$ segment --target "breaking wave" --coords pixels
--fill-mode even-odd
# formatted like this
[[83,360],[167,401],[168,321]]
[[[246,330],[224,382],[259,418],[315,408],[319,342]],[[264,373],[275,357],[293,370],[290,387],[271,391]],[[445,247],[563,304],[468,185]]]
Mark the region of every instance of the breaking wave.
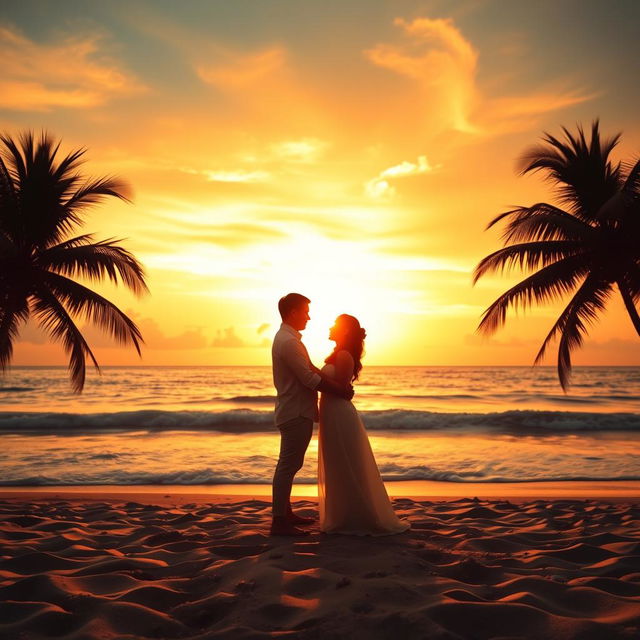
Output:
[[[273,431],[273,412],[244,409],[224,411],[172,411],[147,410],[95,413],[31,412],[0,412],[0,432],[41,434],[62,432],[76,435],[100,432],[142,430],[156,431],[187,430],[219,431],[229,433]],[[483,413],[448,413],[397,409],[365,411],[360,413],[368,430],[419,431],[438,431],[465,430],[481,432],[540,433],[549,432],[640,431],[640,413],[615,413],[519,410]]]

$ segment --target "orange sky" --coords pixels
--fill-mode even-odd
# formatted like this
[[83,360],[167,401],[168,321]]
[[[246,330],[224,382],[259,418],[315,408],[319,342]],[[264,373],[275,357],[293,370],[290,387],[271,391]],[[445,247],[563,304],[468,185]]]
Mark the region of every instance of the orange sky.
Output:
[[[611,11],[598,2],[535,3],[477,2],[401,2],[302,3],[292,2],[249,2],[241,9],[216,3],[109,2],[107,6],[30,2],[0,9],[0,126],[5,132],[44,128],[63,139],[64,149],[88,146],[88,174],[117,174],[131,181],[135,204],[109,203],[89,213],[84,230],[100,237],[122,237],[148,270],[151,295],[140,300],[107,284],[98,288],[138,320],[147,344],[141,361],[132,350],[116,348],[90,326],[85,330],[101,364],[269,364],[269,342],[278,325],[277,298],[292,290],[312,298],[311,321],[304,337],[317,364],[331,348],[326,333],[337,313],[355,314],[368,331],[367,362],[375,364],[530,364],[560,307],[539,308],[510,321],[491,341],[474,334],[481,313],[515,278],[486,278],[472,288],[471,271],[482,257],[500,246],[499,230],[482,231],[490,219],[511,205],[553,199],[548,187],[538,176],[516,177],[514,166],[518,155],[547,131],[600,117],[605,133],[624,131],[618,157],[631,159],[640,148],[640,129],[635,121],[636,89],[622,72],[626,60],[637,59],[638,42],[630,26],[638,19],[635,3],[620,2]],[[639,364],[640,343],[617,298],[574,360],[579,364]],[[16,350],[15,364],[63,364],[62,351],[28,325]]]

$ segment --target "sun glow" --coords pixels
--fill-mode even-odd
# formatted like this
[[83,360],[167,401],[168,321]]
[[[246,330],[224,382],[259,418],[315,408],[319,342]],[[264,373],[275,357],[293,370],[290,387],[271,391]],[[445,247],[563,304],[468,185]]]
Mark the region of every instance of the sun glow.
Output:
[[[24,127],[47,130],[62,140],[61,152],[87,147],[87,175],[117,175],[132,185],[134,204],[108,201],[93,210],[78,233],[92,232],[99,238],[120,238],[147,270],[151,295],[141,300],[108,283],[88,283],[138,320],[145,338],[144,364],[269,364],[269,342],[278,325],[277,299],[293,290],[311,298],[311,321],[303,335],[316,364],[333,348],[326,333],[339,313],[355,314],[367,330],[367,364],[529,364],[541,339],[541,324],[549,328],[565,304],[536,309],[534,317],[513,318],[489,346],[474,335],[482,312],[510,283],[502,278],[485,279],[473,287],[470,275],[480,258],[499,248],[498,230],[483,231],[489,220],[510,205],[552,200],[553,195],[542,179],[517,177],[514,160],[545,131],[557,134],[562,126],[600,116],[610,134],[622,129],[628,158],[637,151],[638,125],[633,111],[635,86],[601,70],[621,68],[638,39],[597,51],[598,66],[580,64],[596,51],[574,38],[572,60],[565,59],[566,36],[559,21],[547,27],[562,31],[561,50],[545,49],[545,61],[538,71],[527,64],[541,34],[523,17],[537,11],[525,3],[500,12],[512,27],[495,30],[494,2],[470,12],[427,11],[420,2],[404,11],[372,6],[366,24],[342,6],[308,12],[292,1],[284,23],[280,11],[257,12],[255,21],[236,20],[214,3],[192,2],[188,11],[170,3],[145,5],[145,18],[106,22],[99,34],[87,24],[70,27],[71,4],[57,3],[37,30],[17,4],[0,25],[0,107],[6,132],[15,135]],[[607,307],[607,317],[576,355],[587,363],[635,364],[640,346],[622,303],[615,297]],[[28,326],[16,346],[15,364],[65,364],[64,351]],[[102,364],[140,364],[139,356],[90,332],[88,338]]]

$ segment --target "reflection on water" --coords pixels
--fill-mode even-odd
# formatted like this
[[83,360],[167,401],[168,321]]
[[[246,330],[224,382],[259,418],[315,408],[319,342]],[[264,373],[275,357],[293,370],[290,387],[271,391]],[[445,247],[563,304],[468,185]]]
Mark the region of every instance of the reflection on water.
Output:
[[[623,411],[640,412],[640,367],[576,367],[570,394],[561,393],[554,367],[367,367],[366,362],[356,389],[356,403],[360,410],[389,409],[456,412],[464,411],[483,412],[517,409],[565,410],[598,412]],[[0,382],[0,405],[4,411],[64,411],[84,413],[104,411],[129,411],[145,409],[220,411],[239,408],[268,411],[272,409],[274,392],[270,367],[104,367],[102,377],[91,371],[83,394],[79,397],[71,393],[65,367],[15,367]]]
[[[278,453],[279,439],[276,434],[252,433],[238,435],[179,431],[179,432],[105,434],[61,437],[56,435],[27,436],[5,435],[0,461],[3,471],[2,484],[169,484],[196,485],[238,483],[270,483]],[[521,437],[505,435],[374,432],[370,438],[384,480],[404,480],[427,479],[460,482],[483,482],[586,479],[640,479],[640,435],[623,433],[531,435]],[[309,447],[304,466],[297,478],[300,483],[316,482],[317,442],[315,436]]]

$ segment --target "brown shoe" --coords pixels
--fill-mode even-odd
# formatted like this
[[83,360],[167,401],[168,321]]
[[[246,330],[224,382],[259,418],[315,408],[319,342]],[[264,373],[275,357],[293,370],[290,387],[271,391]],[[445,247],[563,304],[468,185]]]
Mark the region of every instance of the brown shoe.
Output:
[[272,524],[270,531],[270,536],[288,536],[297,537],[308,536],[310,532],[295,527],[292,523],[288,522],[286,523],[278,523]]
[[290,523],[294,525],[298,525],[302,526],[314,524],[316,519],[312,518],[308,518],[302,517],[292,512],[288,514],[287,518]]

